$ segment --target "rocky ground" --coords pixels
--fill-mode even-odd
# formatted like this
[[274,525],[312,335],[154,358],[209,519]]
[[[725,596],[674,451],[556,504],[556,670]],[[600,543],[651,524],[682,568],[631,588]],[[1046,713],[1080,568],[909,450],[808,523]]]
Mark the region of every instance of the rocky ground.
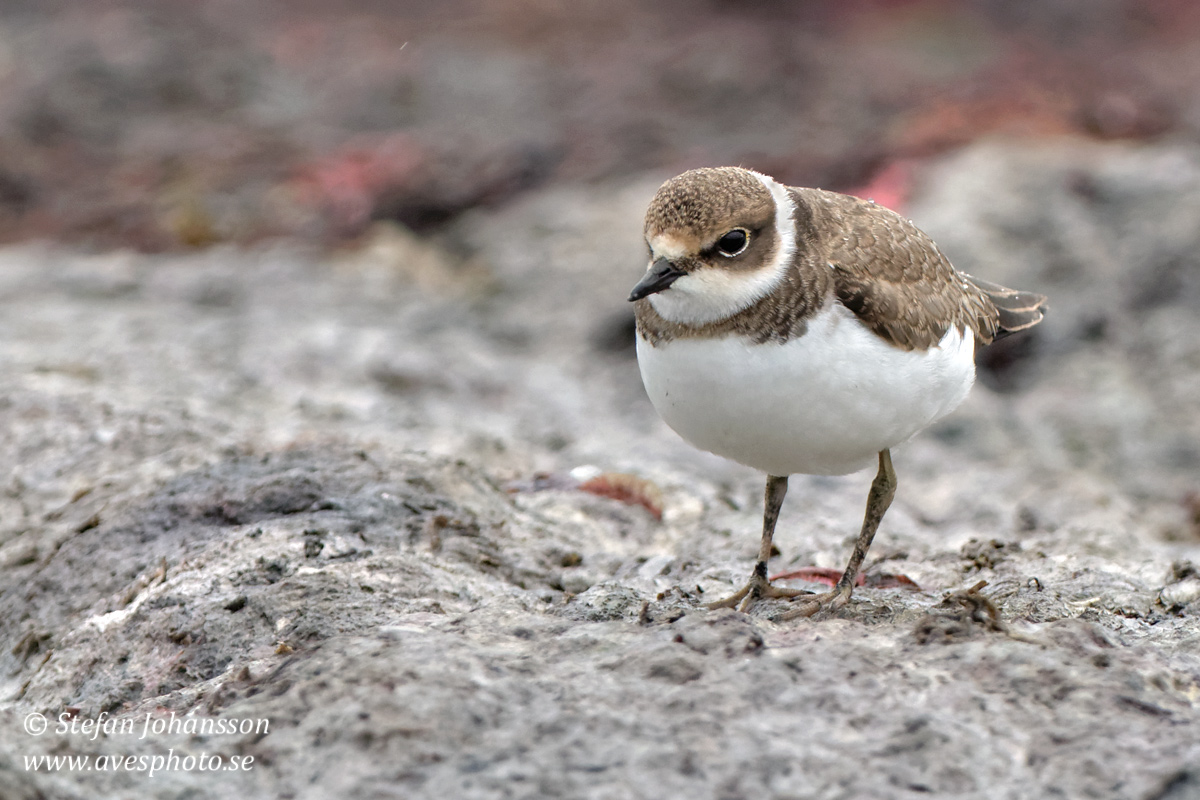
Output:
[[[1064,141],[979,143],[921,171],[909,213],[966,272],[1051,295],[1051,314],[1033,334],[983,353],[980,385],[956,415],[894,453],[901,487],[868,559],[870,575],[904,575],[921,588],[863,588],[835,615],[780,622],[787,604],[764,604],[749,615],[700,607],[744,581],[757,546],[762,476],[689,448],[658,421],[639,387],[626,294],[644,266],[639,216],[662,175],[543,189],[496,210],[468,212],[430,239],[382,223],[355,247],[330,256],[287,242],[189,255],[86,254],[40,243],[0,251],[0,767],[0,798],[433,797],[1076,797],[1175,800],[1200,797],[1200,235],[1200,148],[1185,143],[1142,146]],[[795,479],[781,521],[774,570],[845,563],[871,475]],[[254,759],[245,770],[28,771],[26,756],[166,754]],[[62,713],[76,720],[268,719],[266,734],[57,734]],[[33,712],[51,720],[42,736],[25,730]],[[581,489],[624,488],[624,502]]]

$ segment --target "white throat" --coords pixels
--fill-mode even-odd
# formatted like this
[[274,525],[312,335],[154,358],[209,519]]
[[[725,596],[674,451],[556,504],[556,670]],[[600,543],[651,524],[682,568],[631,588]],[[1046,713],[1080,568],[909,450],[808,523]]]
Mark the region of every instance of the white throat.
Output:
[[[779,285],[796,251],[796,233],[792,218],[794,204],[785,187],[770,177],[750,171],[771,193],[775,206],[775,226],[778,237],[778,248],[771,262],[752,273],[706,267],[675,280],[668,289],[650,296],[649,300],[655,311],[668,321],[691,325],[703,325],[727,319],[768,295]],[[679,255],[655,250],[652,259]]]

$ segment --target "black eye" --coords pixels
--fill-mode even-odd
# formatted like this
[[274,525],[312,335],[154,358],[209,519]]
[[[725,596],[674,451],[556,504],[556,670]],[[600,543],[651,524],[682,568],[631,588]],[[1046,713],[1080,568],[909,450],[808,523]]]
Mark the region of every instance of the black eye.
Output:
[[724,255],[728,257],[736,256],[746,249],[749,239],[748,232],[743,229],[734,229],[723,235],[717,242],[717,249]]

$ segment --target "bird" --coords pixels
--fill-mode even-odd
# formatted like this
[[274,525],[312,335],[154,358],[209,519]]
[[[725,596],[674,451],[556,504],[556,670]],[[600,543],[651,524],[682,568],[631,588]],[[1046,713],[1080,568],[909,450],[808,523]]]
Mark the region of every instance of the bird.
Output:
[[[890,450],[946,416],[966,399],[975,379],[974,350],[1041,322],[1048,298],[1035,292],[1012,290],[956,270],[932,239],[905,217],[874,202],[821,189],[792,187],[743,167],[710,167],[687,171],[663,183],[646,211],[643,233],[649,252],[648,267],[627,298],[634,303],[638,368],[651,403],[666,424],[690,444],[766,473],[761,545],[750,579],[739,591],[707,607],[735,607],[744,612],[766,598],[793,598],[788,618],[841,608],[849,601],[868,549],[898,487]],[[791,474],[843,475],[876,465],[861,528],[846,567],[831,591],[819,595],[770,583],[767,570],[777,520]]]

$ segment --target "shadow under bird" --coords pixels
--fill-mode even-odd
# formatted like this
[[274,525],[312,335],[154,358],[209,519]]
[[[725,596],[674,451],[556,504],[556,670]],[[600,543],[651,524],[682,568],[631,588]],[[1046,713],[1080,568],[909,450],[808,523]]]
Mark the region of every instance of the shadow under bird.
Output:
[[[629,294],[636,310],[638,364],[647,393],[664,422],[693,445],[767,473],[761,548],[751,578],[742,589],[709,607],[739,606],[744,612],[761,598],[806,596],[789,616],[807,615],[848,602],[869,546],[897,488],[889,450],[950,413],[966,398],[974,381],[974,349],[1037,324],[1043,317],[1045,296],[1005,288],[956,271],[930,238],[902,216],[867,200],[816,189],[790,187],[748,169],[726,167],[691,170],[664,183],[647,210],[644,232],[650,251],[649,269]],[[860,470],[875,461],[879,469],[869,492],[863,524],[847,567],[832,591],[820,595],[772,585],[766,576],[774,529],[791,474],[841,475]]]

